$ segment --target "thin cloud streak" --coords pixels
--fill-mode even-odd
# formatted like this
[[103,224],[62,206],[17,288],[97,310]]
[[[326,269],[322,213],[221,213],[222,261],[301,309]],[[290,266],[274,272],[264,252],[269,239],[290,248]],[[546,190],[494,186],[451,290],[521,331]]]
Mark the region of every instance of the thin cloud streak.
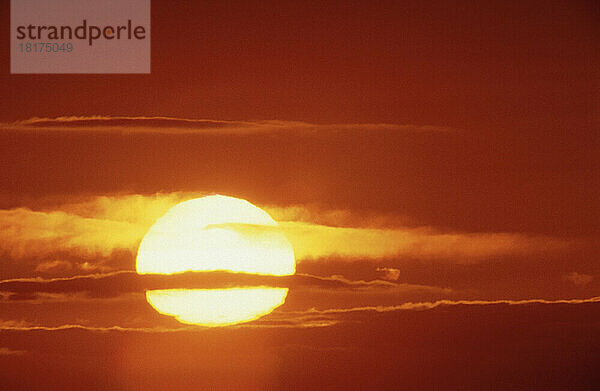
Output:
[[430,311],[439,308],[457,308],[461,306],[497,306],[502,305],[515,306],[538,305],[575,305],[600,303],[600,297],[594,297],[583,299],[564,299],[556,300],[536,299],[512,300],[508,299],[500,300],[440,300],[432,302],[409,302],[397,305],[387,306],[370,306],[346,308],[317,309],[313,308],[304,311],[274,312],[268,317],[259,320],[255,325],[264,325],[268,327],[276,327],[280,325],[287,327],[304,324],[314,324],[324,326],[336,325],[348,321],[363,321],[366,315],[370,317],[374,314],[399,313],[406,311]]
[[201,329],[201,327],[185,326],[175,328],[155,327],[125,327],[117,326],[99,327],[77,324],[67,324],[55,326],[32,325],[24,322],[0,321],[0,331],[52,331],[75,330],[82,330],[94,332],[109,332],[113,331],[122,332],[164,333],[185,331],[191,331]]
[[116,116],[65,116],[53,118],[35,118],[8,123],[0,124],[0,128],[7,130],[62,131],[100,132],[143,133],[163,133],[167,134],[198,133],[223,134],[247,134],[281,132],[285,131],[317,134],[323,131],[373,131],[380,130],[422,133],[457,132],[453,129],[439,126],[421,125],[406,125],[379,123],[320,124],[295,121],[271,120],[247,121],[234,121],[180,118],[159,116],[151,117]]
[[24,355],[28,352],[24,350],[15,350],[8,348],[4,347],[0,347],[0,356],[19,356]]
[[[377,289],[382,290],[421,291],[444,293],[451,293],[450,289],[413,284],[401,284],[380,280],[364,281],[360,280],[354,281],[338,276],[324,277],[305,274],[297,274],[289,276],[275,276],[240,273],[230,273],[225,271],[203,272],[189,272],[180,274],[168,275],[145,274],[141,275],[133,271],[120,271],[112,273],[49,279],[35,278],[23,278],[0,281],[0,289],[4,301],[51,299],[47,294],[86,294],[92,298],[110,298],[133,293],[142,293],[147,290],[160,289],[221,289],[244,286],[258,286],[281,287],[300,289],[341,289],[361,291]],[[63,299],[59,295],[56,299]]]
[[567,299],[551,300],[535,298],[534,299],[512,300],[508,299],[492,300],[440,300],[433,302],[424,302],[414,303],[410,302],[398,305],[390,306],[375,306],[359,307],[344,309],[334,309],[320,310],[312,309],[303,313],[311,313],[326,314],[337,313],[360,312],[388,312],[402,310],[410,310],[431,309],[442,306],[477,305],[500,305],[504,304],[509,305],[544,304],[573,304],[596,303],[600,302],[600,296],[582,299]]
[[[600,303],[600,296],[582,299],[570,299],[548,300],[544,299],[504,300],[440,300],[433,302],[412,302],[391,306],[373,306],[346,308],[336,308],[320,310],[314,308],[303,311],[277,311],[265,317],[253,322],[230,326],[228,328],[309,328],[330,327],[349,321],[359,321],[364,320],[364,316],[370,313],[377,314],[423,311],[429,311],[445,307],[450,309],[462,306],[496,306],[501,305],[516,306],[539,305],[576,305]],[[31,324],[23,321],[7,320],[0,322],[0,331],[48,331],[81,330],[93,332],[132,332],[155,333],[190,332],[209,330],[213,328],[184,325],[180,327],[124,327],[116,325],[110,326],[93,326],[77,324],[67,324],[55,326],[48,326]]]

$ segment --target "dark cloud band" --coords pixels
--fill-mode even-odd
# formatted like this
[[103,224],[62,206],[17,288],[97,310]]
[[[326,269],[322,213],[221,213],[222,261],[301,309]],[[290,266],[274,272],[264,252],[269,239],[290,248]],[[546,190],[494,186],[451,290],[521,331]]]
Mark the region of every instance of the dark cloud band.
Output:
[[288,276],[275,276],[224,272],[226,271],[198,272],[190,272],[172,275],[138,274],[133,271],[121,271],[113,273],[50,279],[35,278],[31,279],[16,279],[0,281],[0,291],[6,299],[13,300],[33,299],[38,294],[48,293],[55,294],[68,294],[83,293],[92,297],[113,297],[129,293],[143,292],[147,290],[160,289],[217,289],[260,286],[298,288],[359,289],[429,288],[421,285],[399,284],[381,280],[363,281],[351,281],[339,276],[327,277],[322,277],[305,274],[299,274]]

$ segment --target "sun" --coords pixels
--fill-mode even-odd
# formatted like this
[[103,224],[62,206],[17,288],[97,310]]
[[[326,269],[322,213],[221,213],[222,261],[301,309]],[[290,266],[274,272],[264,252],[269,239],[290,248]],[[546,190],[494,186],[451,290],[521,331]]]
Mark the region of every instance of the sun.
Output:
[[[292,246],[276,223],[265,211],[242,199],[219,195],[213,195],[183,202],[176,205],[154,223],[142,240],[138,250],[136,265],[138,273],[170,274],[191,271],[214,271],[219,270],[281,276],[295,274],[295,260]],[[288,288],[258,287],[241,287],[226,289],[185,289],[151,290],[146,292],[147,301],[160,313],[172,316],[181,322],[209,326],[223,326],[253,320],[269,313],[284,302],[288,292]]]

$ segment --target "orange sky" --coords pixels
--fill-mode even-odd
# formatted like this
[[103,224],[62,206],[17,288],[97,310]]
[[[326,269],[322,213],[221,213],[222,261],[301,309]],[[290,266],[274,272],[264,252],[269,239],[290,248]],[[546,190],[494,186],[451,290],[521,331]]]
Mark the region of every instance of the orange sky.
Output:
[[[437,2],[245,2],[209,1],[181,3],[152,1],[152,73],[148,75],[10,75],[8,44],[0,57],[0,331],[0,383],[12,389],[264,389],[268,384],[273,389],[591,389],[599,350],[600,268],[598,257],[599,220],[600,8],[593,2]],[[180,201],[215,193],[244,198],[267,211],[279,224],[296,251],[297,275],[281,282],[291,290],[284,305],[259,321],[224,329],[193,328],[157,313],[145,301],[144,290],[175,282],[143,279],[134,273],[136,252],[141,239],[156,219]],[[230,284],[229,276],[214,275],[176,280],[179,285]],[[9,37],[9,8],[5,1],[0,8],[0,36]]]

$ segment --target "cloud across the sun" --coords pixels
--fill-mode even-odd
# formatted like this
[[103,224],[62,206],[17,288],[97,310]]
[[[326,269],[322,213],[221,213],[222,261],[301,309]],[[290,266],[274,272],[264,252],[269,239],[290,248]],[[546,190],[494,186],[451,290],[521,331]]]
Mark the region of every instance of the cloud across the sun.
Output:
[[298,274],[287,276],[275,276],[238,273],[232,273],[224,271],[204,272],[191,272],[169,275],[140,275],[133,271],[122,271],[110,273],[85,275],[61,278],[19,278],[0,281],[0,294],[3,299],[9,301],[61,298],[66,295],[74,296],[82,295],[93,298],[108,298],[135,293],[142,294],[147,290],[158,289],[223,289],[235,287],[266,286],[305,289],[350,290],[356,291],[375,290],[401,291],[406,292],[415,291],[445,293],[451,293],[450,289],[413,284],[397,283],[381,280],[364,281],[360,280],[350,280],[340,276],[333,276],[327,277],[304,274]]
[[[336,257],[349,260],[364,259],[376,260],[388,257],[397,257],[439,259],[451,259],[459,263],[479,262],[491,257],[500,255],[539,254],[564,250],[573,244],[573,240],[559,239],[546,236],[499,232],[477,233],[446,231],[432,227],[405,226],[401,217],[395,225],[393,217],[383,216],[369,220],[353,217],[353,211],[325,211],[309,206],[296,205],[288,207],[258,205],[269,212],[279,224],[292,244],[298,262]],[[60,267],[69,268],[66,263],[54,258],[57,254],[70,254],[77,257],[109,257],[114,251],[123,250],[135,252],[141,239],[155,220],[177,203],[203,194],[179,193],[168,194],[95,196],[64,203],[42,206],[36,210],[21,208],[0,210],[0,251],[12,259],[38,259],[44,262],[37,266],[38,272]]]

